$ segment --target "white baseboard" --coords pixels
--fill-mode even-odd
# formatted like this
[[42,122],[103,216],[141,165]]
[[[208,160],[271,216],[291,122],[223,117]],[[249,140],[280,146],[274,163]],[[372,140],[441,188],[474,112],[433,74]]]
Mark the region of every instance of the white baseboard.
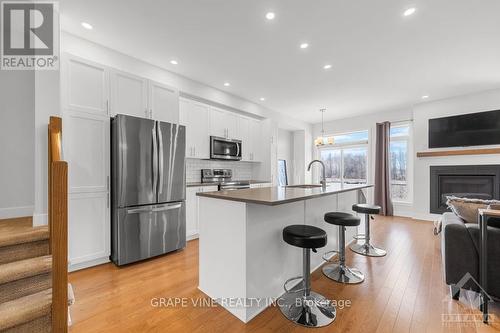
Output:
[[48,214],[34,214],[33,217],[33,225],[34,227],[48,225]]
[[109,257],[103,257],[105,258],[100,258],[76,264],[69,264],[68,270],[69,272],[73,272],[79,270],[103,264],[110,262]]
[[26,217],[33,216],[34,211],[34,207],[32,206],[25,206],[23,207],[1,208],[0,209],[0,219],[5,219],[22,217]]
[[199,234],[198,233],[194,233],[196,234],[187,235],[186,240],[188,241],[192,240],[197,239],[199,238]]

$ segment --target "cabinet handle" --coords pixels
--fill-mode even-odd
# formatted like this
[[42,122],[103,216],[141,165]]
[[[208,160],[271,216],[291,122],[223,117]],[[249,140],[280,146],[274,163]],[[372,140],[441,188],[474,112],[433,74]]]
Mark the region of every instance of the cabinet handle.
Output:
[[193,152],[193,157],[196,157],[196,147],[197,146],[193,147],[194,153]]
[[149,111],[146,107],[145,111],[145,115],[147,119],[149,116]]
[[153,119],[153,111],[154,110],[150,109],[149,114],[151,119]]
[[109,117],[110,113],[109,104],[109,100],[106,100],[106,113]]

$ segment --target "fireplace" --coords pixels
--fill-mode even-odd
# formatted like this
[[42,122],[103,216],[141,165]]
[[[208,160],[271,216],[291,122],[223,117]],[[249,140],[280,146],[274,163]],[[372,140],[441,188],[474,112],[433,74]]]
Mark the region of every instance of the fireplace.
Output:
[[430,213],[441,214],[449,210],[446,205],[446,197],[452,195],[459,197],[475,198],[482,199],[499,199],[500,193],[500,165],[473,165],[467,166],[462,165],[458,166],[430,166]]

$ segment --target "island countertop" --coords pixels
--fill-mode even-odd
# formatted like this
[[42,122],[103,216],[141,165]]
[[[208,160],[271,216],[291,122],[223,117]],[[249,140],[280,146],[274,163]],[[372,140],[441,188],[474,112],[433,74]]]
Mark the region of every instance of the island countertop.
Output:
[[332,184],[324,190],[320,187],[310,188],[284,187],[275,187],[259,188],[235,190],[212,192],[197,193],[198,196],[206,197],[224,200],[234,201],[272,206],[293,202],[306,200],[324,196],[373,187],[373,185],[364,184],[350,185],[344,185],[343,187],[339,184]]

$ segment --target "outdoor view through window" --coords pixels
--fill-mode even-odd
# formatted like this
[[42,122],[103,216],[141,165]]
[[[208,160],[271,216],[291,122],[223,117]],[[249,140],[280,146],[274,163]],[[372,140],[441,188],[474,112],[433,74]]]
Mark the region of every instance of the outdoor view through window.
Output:
[[[332,183],[353,184],[363,184],[367,183],[368,158],[368,131],[351,132],[339,135],[334,135],[334,144],[320,147],[320,158],[325,164],[327,181]],[[390,163],[391,185],[392,198],[396,201],[409,201],[409,188],[407,178],[408,174],[408,152],[410,136],[410,128],[408,124],[392,125],[390,136]]]
[[330,182],[348,184],[363,184],[367,183],[367,166],[368,144],[368,131],[361,131],[338,135],[334,135],[334,145],[322,147],[320,150],[320,158],[325,164],[327,181]]

